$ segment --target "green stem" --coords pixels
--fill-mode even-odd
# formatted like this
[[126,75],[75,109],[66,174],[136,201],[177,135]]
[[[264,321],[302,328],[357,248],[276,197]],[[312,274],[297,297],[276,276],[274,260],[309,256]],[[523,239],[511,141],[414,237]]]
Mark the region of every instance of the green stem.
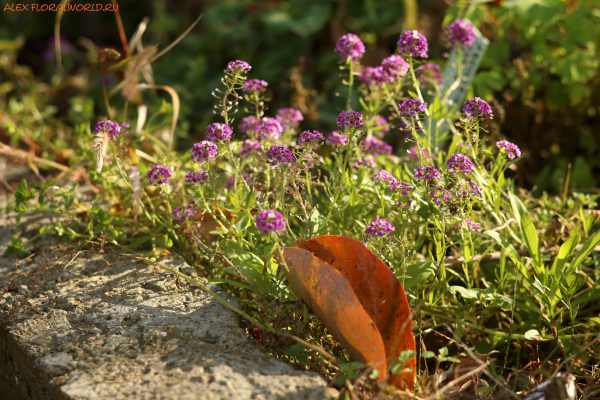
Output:
[[423,156],[421,147],[416,131],[414,118],[411,118],[411,129],[412,135],[416,143],[419,153],[420,165],[423,166]]
[[280,181],[280,200],[281,204],[280,205],[288,231],[292,236],[295,240],[297,239],[295,235],[292,230],[288,221],[288,216],[286,211],[284,195],[285,195],[284,185],[285,187],[285,169],[283,165],[280,166],[281,172]]
[[353,72],[353,66],[354,64],[351,58],[352,57],[348,57],[349,65],[349,71],[348,92],[348,96],[346,109],[350,112],[351,108],[352,91],[354,79]]
[[[413,85],[416,91],[419,98],[422,102],[424,102],[424,98],[423,97],[420,89],[420,85],[416,77],[415,71],[413,65],[413,59],[411,55],[409,58],[411,76],[413,83]],[[429,112],[426,108],[425,112],[428,117],[429,117]]]

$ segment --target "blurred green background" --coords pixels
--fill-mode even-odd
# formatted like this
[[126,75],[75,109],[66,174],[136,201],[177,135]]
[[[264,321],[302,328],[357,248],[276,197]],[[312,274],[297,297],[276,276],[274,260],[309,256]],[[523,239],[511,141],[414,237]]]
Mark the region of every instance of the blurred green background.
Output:
[[[338,1],[316,0],[279,0],[163,1],[121,0],[119,10],[127,38],[131,37],[145,17],[150,21],[141,41],[145,47],[160,43],[162,48],[175,39],[202,13],[203,19],[179,44],[153,65],[154,82],[171,86],[180,94],[182,105],[178,128],[181,149],[201,137],[207,125],[213,120],[211,91],[218,87],[222,72],[228,61],[238,59],[249,62],[253,67],[250,77],[268,81],[271,101],[266,115],[273,115],[279,107],[297,107],[306,115],[303,127],[329,131],[345,99],[335,94],[343,93],[334,44],[338,37],[349,31],[359,35],[368,49],[361,64],[374,66],[394,51],[399,34],[408,29],[420,29],[430,42],[430,61],[443,64],[446,51],[440,38],[443,28],[456,17],[469,18],[491,42],[470,93],[488,100],[494,109],[495,118],[489,127],[493,141],[506,138],[521,147],[526,157],[515,172],[518,183],[540,195],[543,190],[562,193],[568,169],[571,164],[570,189],[594,191],[600,176],[600,76],[599,72],[600,20],[600,0],[472,0],[356,0]],[[57,123],[57,138],[61,129],[95,121],[105,113],[95,50],[99,47],[122,48],[114,12],[66,12],[61,21],[63,73],[58,76],[53,46],[56,14],[52,12],[11,12],[5,7],[18,3],[3,1],[0,17],[0,111],[27,125],[27,99],[33,101],[47,123]],[[157,93],[143,97],[150,110],[168,116],[170,111],[170,96]],[[121,72],[107,77],[109,88],[123,78]],[[0,140],[11,140],[10,134],[0,126]],[[124,100],[117,94],[111,104],[118,107]],[[394,135],[390,135],[392,144],[400,142]],[[246,114],[241,109],[237,120]]]

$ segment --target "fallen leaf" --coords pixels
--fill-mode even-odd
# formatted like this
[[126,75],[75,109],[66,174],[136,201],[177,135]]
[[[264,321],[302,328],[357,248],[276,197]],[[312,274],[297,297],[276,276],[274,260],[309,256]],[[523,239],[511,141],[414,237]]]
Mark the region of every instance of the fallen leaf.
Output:
[[353,359],[366,364],[381,362],[375,368],[380,371],[380,381],[385,380],[387,363],[385,362],[386,356],[384,344],[380,334],[374,322],[363,307],[352,289],[348,280],[337,270],[322,260],[316,257],[309,251],[299,248],[284,248],[284,257],[290,271],[284,270],[288,280],[294,289],[320,319],[335,339],[341,343]]
[[[388,360],[397,360],[401,352],[407,350],[416,350],[415,341],[412,331],[412,323],[410,309],[401,283],[389,268],[361,242],[351,238],[341,236],[325,235],[309,240],[300,240],[295,244],[312,252],[319,258],[331,265],[347,279],[360,302],[375,323],[383,340]],[[404,382],[409,390],[413,388],[416,365],[416,357],[406,361],[405,368],[410,368],[413,372],[390,376],[390,383],[402,389]]]

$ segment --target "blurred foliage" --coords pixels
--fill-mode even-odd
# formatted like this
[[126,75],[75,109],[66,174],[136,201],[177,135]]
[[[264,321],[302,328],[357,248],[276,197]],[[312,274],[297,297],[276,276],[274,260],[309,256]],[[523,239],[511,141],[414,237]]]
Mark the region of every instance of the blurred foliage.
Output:
[[[212,99],[204,95],[218,86],[222,70],[228,61],[239,58],[253,65],[251,77],[268,81],[271,110],[266,115],[273,115],[278,107],[300,108],[306,118],[307,128],[328,131],[343,102],[336,94],[342,91],[342,79],[337,72],[337,55],[332,51],[336,38],[347,32],[357,33],[368,47],[362,64],[375,65],[394,51],[398,35],[407,28],[419,28],[430,40],[430,61],[443,63],[445,49],[439,39],[441,29],[456,17],[467,17],[475,23],[491,43],[472,88],[473,94],[492,101],[498,117],[492,130],[494,141],[502,134],[525,150],[526,160],[516,170],[519,185],[537,188],[535,194],[540,196],[543,190],[562,191],[571,164],[570,188],[591,189],[600,170],[597,141],[600,137],[600,88],[598,47],[600,43],[600,0],[506,0],[502,1],[380,0],[311,1],[307,0],[269,1],[229,0],[192,2],[124,0],[118,3],[126,34],[130,37],[144,17],[150,17],[142,42],[145,48],[158,43],[163,48],[181,34],[199,14],[205,14],[200,24],[164,57],[152,65],[155,83],[173,87],[181,97],[181,109],[178,128],[181,149],[200,138],[208,124],[213,121]],[[94,55],[97,48],[104,46],[122,48],[113,12],[66,13],[61,21],[63,80],[52,80],[56,72],[53,48],[54,15],[38,12],[5,12],[0,17],[0,39],[21,40],[23,44],[18,53],[18,63],[31,66],[32,74],[53,85],[48,104],[56,109],[56,118],[73,126],[88,120],[91,115],[104,113],[98,66]],[[145,93],[143,99],[152,112],[164,107],[169,95],[151,96]],[[405,11],[408,3],[418,5],[418,22],[407,20]],[[0,94],[19,98],[18,93],[5,84]],[[109,88],[123,77],[110,75],[105,78]],[[240,109],[237,120],[246,114]],[[132,107],[129,118],[136,114]]]

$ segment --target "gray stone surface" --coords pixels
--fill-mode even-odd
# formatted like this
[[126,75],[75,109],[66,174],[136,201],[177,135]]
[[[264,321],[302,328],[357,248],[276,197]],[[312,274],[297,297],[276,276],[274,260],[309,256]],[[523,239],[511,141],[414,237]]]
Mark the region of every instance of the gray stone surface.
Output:
[[[11,322],[0,328],[0,399],[17,399],[322,399],[335,398],[336,394],[319,375],[295,370],[291,366],[268,355],[258,342],[247,337],[240,325],[240,318],[197,287],[181,282],[179,288],[173,276],[161,270],[119,255],[110,249],[77,253],[67,244],[47,234],[27,248],[27,255],[35,254],[23,263],[14,256],[0,256],[0,318],[10,317]],[[0,253],[4,252],[13,232],[32,238],[42,224],[50,223],[54,217],[43,215],[26,217],[21,227],[16,229],[14,218],[4,215],[0,222]],[[193,270],[178,256],[169,256],[161,262],[188,273]],[[37,272],[34,276],[18,278],[6,293],[2,291],[16,275]],[[218,292],[226,300],[227,294]]]

